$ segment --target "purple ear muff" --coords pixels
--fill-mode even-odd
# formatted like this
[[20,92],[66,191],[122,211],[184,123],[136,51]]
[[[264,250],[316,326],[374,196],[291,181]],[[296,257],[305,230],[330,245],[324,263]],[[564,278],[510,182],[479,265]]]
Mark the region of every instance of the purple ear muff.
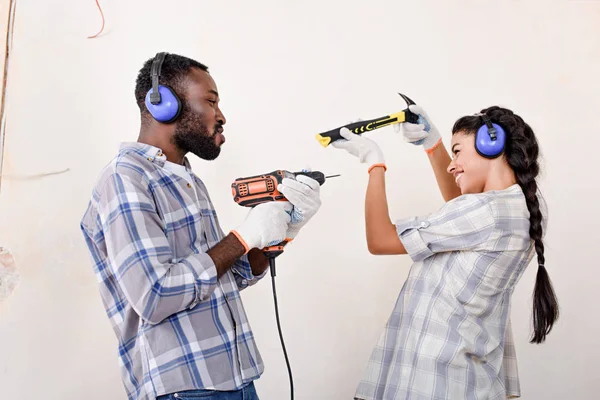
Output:
[[483,120],[484,124],[477,131],[475,139],[475,143],[476,151],[483,157],[492,159],[497,157],[504,151],[506,140],[506,134],[504,130],[500,125],[491,122],[487,116],[483,114],[479,114],[479,117]]
[[158,88],[158,92],[160,96],[158,102],[152,102],[152,97],[159,97],[157,96],[153,96],[154,92],[152,88],[147,94],[145,100],[146,107],[154,119],[163,123],[169,123],[175,121],[180,114],[181,110],[181,102],[173,90],[166,86],[160,85]]
[[145,103],[146,107],[154,119],[163,123],[170,123],[175,121],[180,115],[182,106],[180,100],[174,91],[170,88],[163,85],[159,85],[159,79],[163,62],[168,53],[161,52],[156,55],[152,65],[151,71],[152,87],[148,92],[145,99]]

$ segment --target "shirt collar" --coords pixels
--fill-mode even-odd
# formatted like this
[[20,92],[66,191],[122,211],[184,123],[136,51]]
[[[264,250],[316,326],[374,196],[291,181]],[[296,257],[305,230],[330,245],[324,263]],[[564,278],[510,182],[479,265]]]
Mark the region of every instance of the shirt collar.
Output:
[[[121,155],[129,153],[134,153],[138,154],[142,156],[148,160],[160,166],[160,167],[164,167],[165,163],[168,160],[160,148],[145,143],[135,142],[122,142],[119,149],[119,154]],[[188,171],[191,171],[191,165],[187,157],[184,157],[183,164]]]

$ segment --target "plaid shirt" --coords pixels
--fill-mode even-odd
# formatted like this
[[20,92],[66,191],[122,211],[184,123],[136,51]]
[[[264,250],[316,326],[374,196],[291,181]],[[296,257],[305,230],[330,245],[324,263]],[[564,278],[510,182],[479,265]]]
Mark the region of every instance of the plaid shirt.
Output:
[[[529,214],[522,191],[517,184],[505,190],[465,195],[448,202],[439,211],[427,216],[406,219],[396,222],[397,232],[408,253],[414,262],[389,320],[373,351],[364,376],[356,392],[356,399],[398,400],[477,399],[495,400],[521,396],[515,348],[510,325],[510,308],[512,292],[535,252],[529,233]],[[545,207],[542,202],[541,208],[544,215]]]
[[[122,144],[119,154],[103,170],[81,223],[81,228],[90,251],[104,306],[117,337],[122,379],[129,399],[152,399],[160,395],[192,389],[234,390],[242,387],[259,377],[263,371],[263,364],[238,293],[264,276],[254,277],[246,255],[241,258],[218,281],[215,265],[206,252],[224,237],[216,213],[202,181],[192,173],[193,185],[165,168],[166,158],[158,148],[139,143]],[[189,172],[189,163],[185,159],[185,165]]]

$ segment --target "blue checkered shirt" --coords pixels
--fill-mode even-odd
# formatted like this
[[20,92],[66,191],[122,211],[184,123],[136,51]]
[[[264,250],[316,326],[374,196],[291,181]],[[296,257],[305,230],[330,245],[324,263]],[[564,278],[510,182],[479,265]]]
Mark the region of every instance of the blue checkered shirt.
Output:
[[[256,345],[240,297],[240,291],[264,277],[253,275],[247,256],[243,256],[219,280],[213,260],[205,253],[225,237],[203,181],[191,173],[194,185],[165,168],[166,158],[160,149],[140,143],[127,143],[122,145],[118,154],[103,170],[94,188],[91,200],[81,222],[81,228],[92,259],[103,303],[117,338],[122,379],[129,399],[153,399],[160,395],[192,389],[232,390],[241,388],[259,377],[263,371],[263,363]],[[189,163],[185,159],[185,166],[189,170]]]
[[[504,190],[464,195],[448,202],[440,210],[429,215],[396,221],[397,232],[413,263],[409,275],[401,290],[393,311],[371,355],[365,374],[356,391],[356,398],[367,400],[439,400],[452,399],[495,400],[520,397],[520,388],[515,347],[510,324],[511,295],[522,274],[532,259],[535,249],[529,235],[529,214],[523,193],[517,184]],[[538,192],[544,221],[543,226],[545,233],[546,219],[546,205]]]

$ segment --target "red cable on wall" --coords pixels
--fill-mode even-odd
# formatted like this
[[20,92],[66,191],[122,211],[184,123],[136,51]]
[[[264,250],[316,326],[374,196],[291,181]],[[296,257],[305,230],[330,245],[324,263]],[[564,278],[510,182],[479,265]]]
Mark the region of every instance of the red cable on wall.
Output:
[[96,0],[96,4],[100,12],[102,19],[102,26],[99,32],[96,34],[92,36],[89,36],[88,39],[97,37],[98,36],[101,34],[104,28],[105,24],[105,20],[103,12],[99,3],[98,0]]

